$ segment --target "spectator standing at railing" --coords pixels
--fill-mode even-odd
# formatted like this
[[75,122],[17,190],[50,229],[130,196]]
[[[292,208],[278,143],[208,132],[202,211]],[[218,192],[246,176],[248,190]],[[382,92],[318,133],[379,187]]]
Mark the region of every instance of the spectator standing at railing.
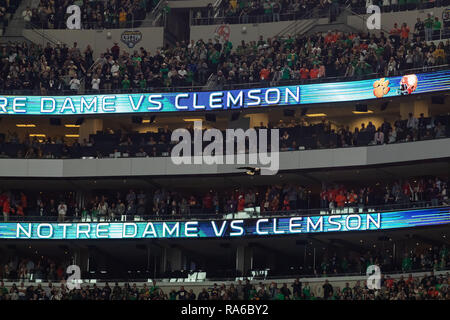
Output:
[[409,37],[410,29],[407,25],[406,23],[403,23],[401,27],[400,33],[400,37],[402,41],[402,43],[406,43],[408,41]]
[[424,23],[418,16],[417,21],[414,27],[414,39],[416,42],[418,37],[419,37],[423,39],[424,35],[425,25],[424,27]]
[[382,3],[382,8],[383,12],[390,12],[391,10],[391,4],[390,0],[383,0]]
[[29,26],[31,21],[32,15],[32,11],[28,5],[27,8],[22,12],[22,16],[25,22],[27,29]]
[[61,201],[58,207],[58,221],[60,222],[64,222],[65,217],[67,212],[67,205],[62,201]]
[[429,13],[428,12],[427,17],[424,22],[425,34],[425,41],[431,41],[433,37],[433,28],[434,22],[431,14]]
[[271,3],[273,15],[273,22],[278,22],[280,21],[281,3],[282,2],[274,1]]
[[1,200],[0,202],[2,202],[2,210],[4,219],[4,222],[7,222],[9,218],[10,210],[10,197],[6,194],[2,196],[2,201]]
[[395,46],[398,46],[400,42],[400,39],[401,29],[399,28],[397,23],[394,23],[394,25],[392,29],[390,30],[389,34],[390,34],[389,38],[394,42]]
[[436,40],[440,39],[441,33],[440,35],[441,31],[442,25],[437,16],[436,16],[433,22],[432,28],[433,30],[432,36],[432,40]]

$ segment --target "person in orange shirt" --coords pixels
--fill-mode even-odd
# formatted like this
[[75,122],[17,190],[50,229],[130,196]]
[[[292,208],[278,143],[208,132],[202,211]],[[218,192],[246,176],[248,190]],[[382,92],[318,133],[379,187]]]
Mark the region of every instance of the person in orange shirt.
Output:
[[317,65],[314,65],[313,69],[310,70],[310,78],[312,79],[316,79],[318,78],[319,70],[317,67]]
[[392,288],[394,283],[394,281],[391,277],[390,279],[390,276],[387,276],[386,281],[386,287],[388,288]]
[[126,23],[127,18],[127,14],[125,10],[122,8],[119,14],[119,24],[121,28],[124,28]]
[[400,34],[402,42],[403,41],[407,41],[409,37],[409,34],[410,30],[406,23],[403,23],[402,25]]
[[346,203],[347,198],[341,190],[340,192],[336,197],[336,199],[337,207],[342,208],[345,206],[345,201]]
[[325,37],[324,42],[327,44],[333,43],[337,41],[337,34],[333,33],[330,30]]
[[389,38],[393,41],[398,44],[398,43],[400,39],[401,29],[399,28],[397,23],[394,23],[394,27],[390,30],[389,34],[390,34]]
[[352,206],[356,204],[357,202],[358,197],[356,193],[355,194],[354,190],[351,190],[350,194],[348,196],[347,201],[350,207],[351,206]]
[[260,80],[264,82],[269,81],[270,74],[270,70],[264,67],[265,68],[261,69],[260,74]]
[[301,80],[306,80],[308,79],[310,75],[310,71],[306,66],[306,64],[303,64],[302,68],[299,71]]

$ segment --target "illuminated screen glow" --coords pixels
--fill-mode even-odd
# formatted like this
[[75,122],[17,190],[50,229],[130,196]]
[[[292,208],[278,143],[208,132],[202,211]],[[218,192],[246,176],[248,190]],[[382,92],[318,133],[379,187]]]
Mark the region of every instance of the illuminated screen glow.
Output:
[[299,234],[337,232],[343,232],[396,229],[426,226],[435,226],[450,223],[450,207],[438,208],[359,214],[308,216],[233,220],[168,221],[146,222],[126,222],[74,223],[32,223],[22,222],[14,223],[10,222],[0,223],[0,239],[123,239],[162,238],[212,238],[245,237],[256,236],[261,237]]
[[92,95],[56,96],[0,96],[0,114],[41,115],[77,115],[119,113],[140,113],[163,112],[220,110],[247,108],[254,108],[351,101],[385,98],[450,90],[450,70],[400,76],[357,81],[323,83],[265,88],[221,91],[174,93],[159,93]]

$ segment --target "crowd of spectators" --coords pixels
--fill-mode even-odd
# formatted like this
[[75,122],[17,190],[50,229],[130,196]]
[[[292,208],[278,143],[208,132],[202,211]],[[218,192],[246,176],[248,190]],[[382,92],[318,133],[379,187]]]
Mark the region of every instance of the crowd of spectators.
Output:
[[[305,274],[313,274],[318,277],[336,276],[346,274],[362,275],[366,273],[367,268],[372,265],[378,265],[383,272],[400,272],[404,273],[417,272],[424,272],[432,270],[437,271],[447,270],[450,266],[450,260],[449,251],[446,245],[436,245],[425,248],[414,245],[404,251],[397,252],[399,259],[394,259],[392,247],[379,244],[368,249],[364,247],[359,254],[341,253],[337,253],[335,248],[321,248],[325,249],[316,262],[316,269],[308,267],[302,272]],[[293,275],[299,270],[294,270]],[[320,248],[316,249],[319,253]]]
[[374,35],[336,32],[320,33],[310,36],[262,38],[248,43],[243,41],[239,44],[218,40],[179,42],[173,47],[167,47],[152,53],[142,47],[131,54],[121,50],[117,43],[102,53],[94,62],[94,53],[91,47],[79,48],[76,42],[71,48],[64,44],[42,46],[24,43],[11,43],[3,45],[0,52],[0,91],[7,93],[18,93],[22,90],[28,90],[43,94],[51,94],[115,92],[147,92],[157,90],[172,90],[176,87],[211,86],[218,90],[241,85],[249,86],[285,84],[294,81],[298,83],[323,81],[330,78],[360,79],[366,77],[401,75],[401,71],[414,68],[416,72],[425,71],[433,67],[449,64],[450,41],[441,42],[437,45],[422,40],[429,35],[428,28],[419,24],[410,32],[408,26],[399,27],[395,25],[388,36],[382,33],[378,38]]
[[179,290],[174,289],[167,293],[154,281],[150,285],[144,284],[138,287],[135,282],[134,284],[125,283],[122,287],[116,282],[113,286],[106,282],[103,286],[95,284],[91,285],[87,284],[78,289],[69,290],[64,283],[58,284],[50,283],[46,285],[39,284],[26,286],[22,283],[18,287],[15,283],[8,289],[2,281],[0,285],[0,300],[7,300],[188,300],[250,300],[254,301],[261,300],[450,300],[450,292],[448,284],[450,278],[449,274],[437,276],[432,272],[421,277],[414,277],[410,274],[407,278],[402,276],[398,279],[394,279],[389,276],[382,276],[380,289],[370,289],[365,282],[357,281],[351,286],[348,282],[342,287],[334,286],[328,280],[324,280],[320,294],[314,294],[309,282],[301,282],[298,278],[292,283],[252,283],[247,280],[229,284],[215,285],[211,287],[204,287],[198,295],[191,289],[180,286]]
[[[418,118],[409,113],[408,119],[398,119],[392,123],[386,120],[377,127],[370,121],[352,129],[348,126],[342,125],[333,125],[325,119],[318,123],[307,122],[302,118],[265,125],[261,124],[257,128],[279,129],[279,148],[280,152],[316,149],[351,147],[378,145],[429,140],[450,137],[450,116],[442,115],[427,117],[421,114]],[[171,141],[172,131],[166,126],[157,132],[137,133],[123,133],[119,130],[113,133],[107,132],[94,134],[80,142],[72,140],[72,144],[63,137],[31,137],[19,138],[17,132],[0,133],[0,158],[50,159],[85,158],[158,157],[169,156],[173,147],[178,141]],[[246,140],[245,152],[249,152],[249,142]],[[186,128],[193,134],[193,125]],[[207,146],[208,142],[204,142],[203,147]]]
[[[320,291],[312,290],[308,282],[301,282],[297,277],[331,279],[345,275],[365,275],[368,267],[375,265],[382,269],[380,288],[372,292],[373,296],[369,299],[398,299],[398,293],[402,292],[401,299],[433,299],[446,297],[448,275],[435,276],[433,272],[449,270],[450,264],[450,252],[445,244],[418,246],[414,244],[411,248],[407,246],[397,252],[399,259],[393,259],[393,251],[383,246],[370,245],[368,249],[362,246],[360,250],[352,248],[338,253],[333,246],[323,251],[318,247],[315,260],[305,260],[302,270],[298,269],[292,272],[286,272],[286,270],[270,271],[272,279],[278,276],[297,278],[292,284],[270,283],[257,282],[264,279],[252,276],[252,283],[248,280],[240,280],[228,286],[215,284],[211,287],[206,287],[197,295],[191,290],[184,290],[183,286],[178,290],[163,291],[154,280],[152,284],[145,283],[137,286],[135,282],[131,285],[127,283],[121,287],[117,284],[111,289],[107,281],[102,288],[95,285],[91,288],[85,282],[80,292],[76,289],[70,290],[66,287],[67,274],[66,269],[68,264],[36,252],[26,259],[15,253],[9,259],[5,254],[0,265],[0,300],[62,300],[66,299],[125,300],[288,300],[293,299],[307,300],[322,299],[343,300],[361,299],[359,290],[368,290],[365,281],[355,281],[352,289],[347,282],[343,288],[334,286],[326,279]],[[114,272],[123,281],[138,281],[142,278],[120,277],[121,273]],[[38,279],[47,283],[32,284],[25,286],[24,282]],[[19,285],[14,284],[6,289],[3,281],[12,282],[19,281]],[[425,276],[413,278],[411,272],[423,272]],[[387,274],[402,273],[397,281]],[[430,296],[430,289],[434,289]],[[438,292],[444,293],[440,297]]]
[[398,180],[391,185],[382,186],[378,185],[371,187],[350,189],[342,186],[338,187],[324,188],[320,194],[321,207],[331,209],[349,207],[375,207],[381,204],[386,205],[416,203],[423,203],[427,202],[434,206],[442,203],[449,204],[448,195],[448,189],[447,182],[437,178],[433,179],[418,179],[413,181],[407,180],[402,183]]
[[66,219],[98,221],[115,221],[134,220],[135,215],[145,219],[168,218],[166,217],[187,219],[193,217],[209,217],[246,211],[260,215],[307,212],[312,213],[311,209],[317,209],[317,212],[335,213],[335,209],[341,209],[347,207],[364,210],[371,209],[385,209],[448,205],[448,180],[432,177],[413,180],[396,181],[392,183],[376,184],[365,186],[345,186],[340,184],[324,186],[321,192],[301,185],[289,184],[250,188],[240,188],[228,190],[215,190],[191,192],[159,189],[148,192],[141,189],[138,193],[131,189],[127,193],[117,192],[98,191],[78,199],[75,192],[62,192],[58,193],[44,192],[28,195],[23,192],[7,191],[0,192],[0,208],[3,212],[4,221],[15,220],[55,220],[62,221]]
[[11,93],[16,92],[19,94],[22,90],[29,91],[37,90],[37,93],[50,94],[56,91],[69,89],[76,92],[81,86],[80,81],[90,66],[93,62],[93,51],[89,46],[82,52],[75,42],[70,49],[64,44],[53,47],[48,43],[45,47],[39,45],[24,43],[9,44],[1,46],[0,59],[0,85],[1,91]]
[[40,256],[37,258],[20,258],[16,255],[0,265],[0,279],[11,279],[25,281],[32,279],[39,279],[47,281],[61,281],[66,279],[65,268],[66,266],[62,263],[46,256]]
[[67,8],[72,5],[78,5],[81,10],[81,29],[134,28],[139,27],[149,11],[158,3],[154,0],[107,0],[109,1],[97,0],[92,1],[84,0],[40,0],[39,4],[35,7],[28,7],[22,12],[22,16],[26,24],[42,29],[65,29],[67,26],[67,20],[72,13],[67,13]]
[[330,6],[330,2],[325,0],[256,0],[252,1],[242,0],[224,0],[216,11],[211,7],[201,10],[196,11],[194,16],[193,23],[198,25],[207,24],[221,24],[219,23],[234,24],[240,23],[244,24],[253,23],[276,22],[291,20],[298,20],[311,15],[313,11],[326,16]]
[[220,7],[215,10],[212,7],[196,11],[193,22],[195,24],[239,24],[274,22],[296,20],[303,18],[323,16],[330,16],[330,21],[334,21],[343,7],[349,8],[354,12],[358,14],[366,14],[367,7],[371,5],[376,5],[380,7],[383,12],[393,12],[409,10],[420,10],[448,6],[450,2],[446,0],[345,0],[248,0],[227,0],[222,2]]
[[[208,84],[217,90],[230,88],[236,85],[276,85],[296,81],[296,83],[320,81],[330,78],[360,79],[369,76],[397,76],[403,70],[415,68],[422,70],[436,66],[448,64],[449,57],[446,53],[450,48],[450,41],[436,45],[424,42],[420,30],[414,30],[415,37],[402,29],[395,26],[390,35],[382,34],[379,38],[373,35],[336,32],[320,33],[310,36],[262,38],[248,43],[243,41],[239,44],[215,39],[192,41],[188,44],[183,42],[177,43],[175,47],[159,50],[153,56],[143,48],[131,54],[124,52],[120,55],[116,46],[102,54],[92,72],[92,76],[96,75],[100,83],[99,89],[132,91],[136,92],[149,90],[149,88],[189,87]],[[98,87],[92,87],[92,77],[88,77],[86,88],[96,91]]]
[[382,12],[392,12],[418,10],[428,9],[440,7],[445,7],[449,5],[450,1],[446,0],[347,0],[346,4],[350,6],[353,11],[359,14],[366,14],[366,10],[367,6],[373,5],[377,5],[381,8]]

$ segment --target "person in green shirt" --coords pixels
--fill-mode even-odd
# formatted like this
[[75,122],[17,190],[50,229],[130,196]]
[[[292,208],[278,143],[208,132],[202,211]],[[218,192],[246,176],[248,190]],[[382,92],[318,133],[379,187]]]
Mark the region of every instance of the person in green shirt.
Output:
[[402,262],[402,269],[405,273],[406,272],[411,270],[412,264],[411,258],[407,255],[406,254]]
[[155,297],[159,295],[160,288],[156,285],[156,281],[154,280],[153,279],[152,285],[149,290],[150,297]]
[[87,220],[88,212],[88,211],[84,206],[81,212],[81,215],[82,221],[86,221]]
[[448,250],[446,246],[444,245],[440,251],[440,255],[441,259],[442,257],[446,258],[448,255]]
[[281,71],[281,77],[282,81],[287,81],[291,79],[291,70],[287,64],[286,62],[282,70]]
[[254,285],[253,285],[249,291],[249,300],[254,300],[255,297],[257,292],[256,293],[256,289]]
[[294,43],[294,39],[289,35],[287,36],[289,37],[284,40],[285,47],[289,49],[289,50],[292,49],[293,43]]
[[341,263],[341,267],[343,272],[346,273],[347,273],[348,269],[348,261],[346,257],[345,256]]
[[430,13],[429,14],[428,12],[427,17],[424,21],[425,33],[425,41],[430,41],[432,40],[432,36],[433,20]]
[[128,75],[125,75],[124,78],[121,83],[122,84],[122,88],[123,90],[127,90],[130,89],[130,85],[131,85],[129,78],[128,80]]
[[147,87],[147,82],[143,75],[141,73],[139,81],[139,86],[141,90],[145,90]]
[[266,0],[263,5],[264,13],[264,22],[266,22],[271,21],[272,15],[272,8],[271,4],[269,0]]
[[289,67],[291,68],[296,64],[298,57],[294,50],[291,50],[290,53],[287,54],[286,60]]
[[375,50],[376,55],[379,57],[383,55],[384,54],[384,50],[385,50],[383,46],[378,46]]
[[311,297],[311,289],[308,282],[305,282],[305,283],[303,287],[303,294],[306,300],[309,300]]
[[232,43],[228,40],[224,43],[224,46],[223,51],[225,56],[227,57],[229,56],[231,52],[233,47]]
[[2,281],[0,284],[0,295],[4,297],[8,294],[8,289],[4,286],[4,282]]
[[215,68],[218,64],[220,60],[220,52],[219,52],[216,50],[214,48],[209,58],[210,62],[213,64],[213,68]]
[[285,300],[285,296],[281,293],[280,289],[277,289],[275,294],[273,300]]
[[177,294],[175,291],[176,290],[172,290],[169,294],[169,300],[176,300]]
[[361,76],[372,73],[371,72],[371,65],[364,61],[359,61],[361,62],[358,62],[355,68],[355,73],[357,76]]
[[441,22],[440,22],[438,17],[435,17],[435,19],[432,26],[433,34],[432,39],[438,40],[442,36],[440,35],[441,29]]
[[159,71],[162,75],[163,80],[165,81],[167,79],[167,75],[169,72],[169,68],[166,63],[163,63],[160,68]]

